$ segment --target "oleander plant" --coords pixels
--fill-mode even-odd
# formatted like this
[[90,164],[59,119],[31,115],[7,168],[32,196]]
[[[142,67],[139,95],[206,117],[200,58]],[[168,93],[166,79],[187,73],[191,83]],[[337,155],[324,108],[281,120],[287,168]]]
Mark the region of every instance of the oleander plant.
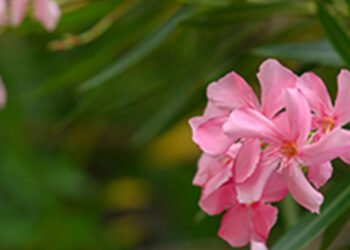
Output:
[[350,1],[343,0],[0,0],[0,142],[0,249],[30,249],[87,250],[104,249],[127,250],[228,250],[232,249],[273,250],[350,250],[350,50]]

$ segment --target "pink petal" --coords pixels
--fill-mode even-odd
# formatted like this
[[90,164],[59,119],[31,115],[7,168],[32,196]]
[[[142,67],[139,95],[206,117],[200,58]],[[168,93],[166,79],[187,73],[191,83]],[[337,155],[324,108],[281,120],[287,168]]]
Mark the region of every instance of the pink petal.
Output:
[[302,75],[298,83],[299,88],[306,98],[310,106],[310,108],[320,116],[329,116],[332,114],[333,110],[331,99],[329,95],[326,87],[322,80],[315,74],[311,72],[309,72]]
[[268,250],[268,249],[265,244],[266,243],[255,241],[251,241],[251,245],[250,249],[253,250]]
[[332,160],[340,156],[349,150],[350,143],[349,136],[345,130],[339,129],[335,129],[329,133],[322,136],[319,140],[314,143],[305,145],[299,150],[299,157],[305,165],[309,166],[316,165]]
[[[340,157],[345,163],[350,164],[350,147],[348,148],[342,153],[341,153]],[[345,130],[343,129],[344,134],[350,139],[350,132],[349,130]]]
[[341,70],[340,74],[338,76],[338,92],[337,97],[335,102],[334,113],[335,118],[336,116],[337,125],[340,126],[347,124],[350,120],[350,72],[346,70]]
[[313,166],[310,166],[308,169],[308,179],[318,188],[319,188],[325,184],[331,177],[333,172],[333,168],[331,162],[327,162]]
[[226,133],[234,140],[241,138],[247,137],[256,138],[261,138],[278,143],[280,143],[284,138],[278,131],[278,130],[274,123],[259,112],[253,109],[235,109],[231,114],[229,118],[223,127],[225,133]]
[[322,194],[315,190],[307,180],[300,168],[299,163],[294,162],[284,170],[283,174],[286,180],[287,185],[290,192],[294,199],[301,205],[313,213],[319,213],[320,206],[323,202],[323,198]]
[[213,155],[220,155],[225,153],[230,146],[234,141],[228,137],[223,133],[223,124],[226,122],[227,118],[226,116],[217,117],[208,119],[205,117],[197,117],[190,119],[189,123],[192,129],[192,138],[195,143],[206,153]]
[[234,187],[232,182],[228,182],[220,187],[209,195],[203,194],[204,192],[202,194],[201,201],[200,199],[199,205],[203,211],[210,215],[213,215],[218,214],[232,206],[233,205],[235,200],[235,196]]
[[7,1],[5,0],[0,0],[0,25],[3,25],[7,23]]
[[289,133],[287,136],[289,140],[297,142],[299,144],[304,143],[306,140],[311,128],[311,115],[309,107],[307,102],[302,94],[296,89],[287,89],[285,92],[286,108],[286,112],[288,116],[289,126]]
[[241,76],[234,72],[228,74],[222,78],[218,81],[213,83],[208,86],[207,93],[208,99],[215,105],[222,108],[233,109],[233,108],[242,107],[258,108],[258,101],[255,94],[251,88]]
[[198,168],[195,176],[193,180],[193,185],[199,186],[203,186],[205,184],[215,175],[216,171],[216,170],[221,168],[223,164],[219,157],[213,157],[209,155],[204,153],[205,154],[202,154],[198,162]]
[[241,148],[238,154],[235,165],[235,178],[236,182],[241,183],[243,182],[252,175],[259,161],[260,157],[261,150],[260,141],[256,139],[249,139],[244,142],[243,143]]
[[202,196],[204,199],[214,192],[222,186],[229,181],[232,175],[231,172],[231,167],[230,169],[231,164],[222,164],[218,170],[217,168],[217,170],[212,177],[208,180],[203,189]]
[[214,105],[213,103],[209,102],[208,102],[204,112],[203,117],[212,118],[220,116],[229,116],[229,111],[226,109],[220,108]]
[[228,158],[229,156],[231,159],[235,159],[237,156],[239,152],[241,147],[242,147],[242,144],[239,142],[232,144],[226,153]]
[[25,12],[27,8],[28,2],[28,0],[12,0],[10,1],[11,17],[11,24],[14,26],[18,26],[22,21],[25,15]]
[[261,160],[252,176],[242,183],[236,183],[237,199],[240,203],[246,204],[250,204],[256,202],[260,200],[263,194],[265,186],[271,175],[278,167],[279,161],[275,156],[263,155]]
[[286,88],[292,88],[296,87],[297,77],[290,70],[283,66],[276,60],[272,59],[267,59],[269,60],[264,61],[260,67],[259,73],[257,75],[261,85],[262,103],[262,112],[271,119],[280,109],[284,108],[283,91]]
[[221,238],[228,242],[232,247],[240,247],[244,246],[250,242],[251,238],[250,217],[249,212],[250,214],[250,208],[245,206],[240,205],[236,205],[229,209],[223,217],[222,219],[220,228],[218,234]]
[[6,105],[7,99],[7,94],[5,86],[3,83],[2,79],[0,77],[0,109],[2,108]]
[[340,158],[343,159],[341,160],[348,164],[350,164],[350,149],[345,152],[346,153],[341,154]]
[[264,189],[261,200],[267,202],[276,202],[280,201],[285,198],[285,197],[288,193],[288,189],[285,183],[285,181],[283,177],[279,174],[275,172],[270,176],[270,177],[267,182]]
[[253,222],[254,233],[253,237],[254,241],[266,242],[267,239],[271,229],[276,222],[277,220],[277,216],[278,212],[277,208],[267,204],[260,203],[258,204],[253,206],[252,222]]
[[34,13],[37,20],[49,31],[51,31],[55,29],[58,20],[61,14],[60,9],[56,2],[53,0],[34,0]]

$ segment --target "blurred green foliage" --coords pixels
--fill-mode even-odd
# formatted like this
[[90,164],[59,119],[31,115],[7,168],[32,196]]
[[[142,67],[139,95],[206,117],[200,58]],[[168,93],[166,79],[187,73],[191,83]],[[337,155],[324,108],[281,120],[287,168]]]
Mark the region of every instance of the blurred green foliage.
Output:
[[[208,83],[232,70],[242,74],[258,92],[255,75],[258,66],[267,56],[280,59],[297,73],[313,69],[324,78],[332,94],[336,93],[335,77],[341,66],[349,66],[349,1],[245,0],[66,0],[60,1],[64,13],[55,33],[47,33],[36,23],[29,19],[18,29],[4,29],[0,39],[0,72],[8,90],[8,104],[0,114],[0,215],[0,249],[125,249],[164,250],[179,249],[224,250],[230,247],[215,237],[220,218],[212,218],[202,215],[197,205],[199,190],[191,185],[199,152],[191,142],[187,119],[201,112],[205,104],[205,89]],[[292,229],[287,236],[296,240],[295,246],[301,247],[328,228],[340,234],[345,226],[338,218],[349,219],[349,187],[343,192],[334,193],[333,188],[339,181],[349,179],[350,170],[337,161],[334,179],[327,187],[330,194],[327,199],[338,201],[339,209],[327,205],[325,216],[307,218],[301,222],[312,227],[300,237],[300,230]],[[270,245],[277,241],[301,217],[303,212],[288,199],[281,206],[281,215],[277,225],[273,230]],[[350,242],[338,239],[328,231],[324,249],[333,245],[349,250]],[[316,249],[312,244],[308,249]]]

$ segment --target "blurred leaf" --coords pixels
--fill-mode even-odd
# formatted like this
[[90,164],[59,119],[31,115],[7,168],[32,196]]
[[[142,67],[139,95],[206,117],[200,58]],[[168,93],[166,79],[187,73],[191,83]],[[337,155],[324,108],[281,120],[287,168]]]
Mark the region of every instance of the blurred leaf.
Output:
[[[129,15],[125,16],[109,29],[108,33],[103,35],[91,44],[86,45],[67,52],[57,53],[54,54],[59,58],[63,54],[65,54],[71,58],[62,69],[56,72],[44,83],[32,90],[34,97],[47,95],[71,85],[75,85],[84,80],[102,68],[108,63],[115,58],[117,54],[122,53],[124,50],[147,32],[154,21],[154,12],[162,9],[162,5],[158,5],[155,9],[151,7],[137,6]],[[139,15],[134,15],[135,11]],[[62,63],[57,66],[62,67]],[[142,12],[140,12],[140,8],[142,8]]]
[[329,66],[344,66],[342,60],[332,46],[328,41],[316,41],[318,42],[298,43],[291,43],[272,45],[264,46],[256,48],[253,52],[254,54],[265,57],[273,57],[281,59],[291,59],[306,63],[312,63],[324,65]]
[[320,250],[325,250],[329,249],[330,245],[332,244],[339,234],[344,228],[348,222],[350,211],[350,209],[348,209],[325,231],[323,235],[322,242]]
[[216,7],[225,7],[231,5],[236,4],[240,2],[242,2],[245,0],[234,0],[236,1],[228,0],[192,0],[182,0],[180,1],[187,4],[200,5],[204,5]]
[[272,248],[272,250],[278,250],[282,249],[287,250],[292,250],[299,249],[306,244],[312,240],[326,229],[330,225],[340,217],[344,211],[346,211],[350,206],[350,175],[345,175],[337,184],[330,189],[325,196],[326,198],[323,208],[320,215],[310,214],[306,215],[304,219],[303,219],[286,233],[283,236]]
[[335,15],[327,5],[321,2],[318,2],[318,15],[321,23],[329,39],[347,66],[350,66],[350,35],[346,27],[343,23],[339,21]]
[[189,17],[186,22],[190,24],[216,27],[217,29],[217,25],[223,25],[232,24],[233,22],[246,21],[255,21],[264,18],[270,17],[273,15],[281,15],[286,13],[305,14],[313,14],[315,11],[315,6],[313,2],[305,1],[303,2],[284,2],[262,3],[239,3],[233,4],[229,6],[219,7],[210,7],[202,8],[194,15]]
[[120,74],[125,70],[132,66],[146,56],[157,47],[162,41],[166,39],[176,26],[181,21],[187,16],[192,13],[193,9],[189,7],[183,7],[179,10],[160,27],[153,33],[144,40],[137,46],[132,50],[121,58],[119,58],[111,65],[106,69],[101,72],[89,80],[80,85],[79,89],[82,91],[85,91],[96,87],[104,83],[114,77]]

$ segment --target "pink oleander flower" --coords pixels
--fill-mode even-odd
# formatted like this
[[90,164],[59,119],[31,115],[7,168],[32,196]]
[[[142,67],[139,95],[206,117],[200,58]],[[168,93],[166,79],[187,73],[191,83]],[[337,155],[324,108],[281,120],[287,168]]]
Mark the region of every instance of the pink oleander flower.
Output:
[[209,85],[207,90],[208,104],[203,115],[190,120],[194,141],[203,151],[193,183],[203,189],[199,204],[202,210],[210,215],[218,214],[227,211],[223,218],[218,235],[234,247],[240,247],[250,243],[253,250],[266,249],[265,243],[271,228],[277,220],[277,209],[270,204],[281,200],[289,192],[299,204],[314,213],[318,213],[324,197],[316,189],[323,185],[331,176],[332,172],[331,160],[340,157],[347,159],[350,150],[350,133],[341,127],[350,121],[350,112],[346,110],[347,102],[346,97],[350,91],[350,73],[342,71],[338,79],[338,96],[333,109],[328,93],[321,80],[311,73],[307,73],[299,78],[275,60],[269,58],[260,67],[258,77],[261,87],[261,104],[248,84],[239,75],[234,72]]
[[[316,74],[309,72],[302,75],[298,84],[298,87],[305,96],[313,113],[313,127],[317,130],[315,134],[315,140],[319,139],[323,135],[333,130],[341,127],[350,122],[350,72],[346,70],[342,70],[338,76],[338,93],[333,107],[329,94],[326,87],[322,80]],[[328,180],[332,173],[332,167],[330,161],[327,165],[322,173],[327,174],[320,180],[320,184],[322,184]],[[346,162],[350,164],[350,150],[340,157]],[[320,170],[314,168],[316,172]],[[315,184],[319,186],[319,183]]]
[[[207,90],[208,104],[203,116],[195,117],[190,120],[190,124],[193,132],[193,141],[206,153],[212,155],[222,155],[235,141],[226,135],[222,129],[223,125],[227,120],[232,110],[243,107],[254,109],[272,119],[276,113],[283,107],[284,102],[281,97],[284,89],[288,87],[295,87],[297,83],[297,77],[290,71],[275,60],[271,59],[266,61],[261,65],[258,77],[261,87],[261,104],[253,91],[246,81],[240,76],[234,72],[228,74],[220,80],[209,85]],[[239,159],[236,172],[236,181],[239,183],[243,182],[254,172],[260,157],[260,140],[248,140],[247,142],[243,141],[242,149],[239,153]]]
[[264,164],[260,176],[256,176],[256,181],[250,184],[246,189],[244,195],[244,200],[250,200],[259,199],[260,193],[259,189],[254,187],[262,179],[266,179],[266,176],[277,170],[284,177],[291,194],[298,203],[313,212],[318,213],[323,200],[323,196],[313,188],[304,175],[301,167],[307,167],[316,166],[337,158],[347,150],[350,140],[343,130],[336,129],[324,136],[319,140],[310,144],[309,137],[311,129],[311,112],[308,104],[305,98],[299,90],[295,89],[286,89],[284,96],[286,103],[286,111],[280,114],[274,121],[267,118],[260,113],[252,109],[237,109],[232,112],[230,117],[224,126],[224,131],[232,137],[236,139],[243,138],[256,138],[264,140],[268,145],[266,151],[268,154],[268,164]]
[[271,229],[277,220],[278,209],[270,204],[272,202],[276,202],[282,200],[287,194],[284,184],[278,175],[274,175],[269,180],[259,201],[249,204],[242,204],[234,197],[229,208],[223,217],[218,234],[223,239],[229,243],[232,247],[241,247],[251,243],[251,250],[262,250],[266,249],[266,242]]
[[60,14],[60,9],[57,3],[53,0],[10,0],[8,5],[7,0],[0,0],[0,24],[4,25],[8,23],[13,26],[18,26],[23,20],[25,16],[27,10],[30,3],[33,5],[34,16],[36,20],[40,22],[48,31],[51,31],[55,28],[61,13]]

